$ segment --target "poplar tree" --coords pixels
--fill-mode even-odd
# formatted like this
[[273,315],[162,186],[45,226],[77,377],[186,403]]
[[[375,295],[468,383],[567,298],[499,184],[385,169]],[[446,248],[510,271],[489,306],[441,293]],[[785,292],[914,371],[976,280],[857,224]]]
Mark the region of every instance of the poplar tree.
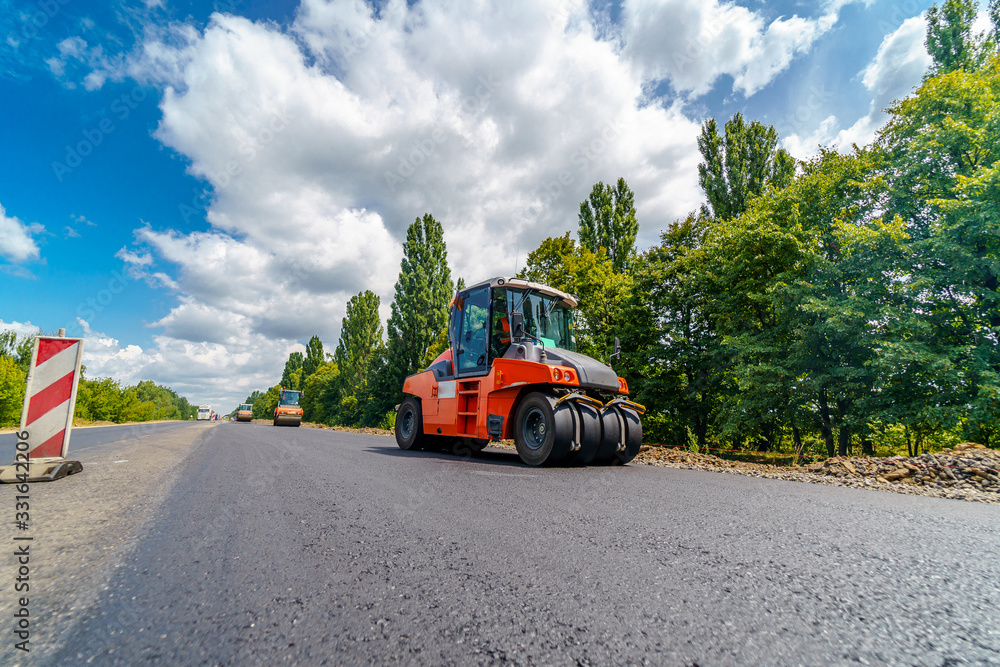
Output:
[[634,204],[634,196],[623,177],[619,179],[614,187],[600,182],[594,185],[589,198],[580,204],[579,221],[579,236],[581,245],[596,254],[601,247],[605,248],[615,271],[622,271],[627,268],[629,260],[635,253],[634,243],[639,229]]
[[300,352],[292,352],[286,362],[281,379],[280,385],[288,389],[296,390],[301,389],[303,378],[302,370],[304,361],[304,355]]
[[303,373],[303,382],[317,370],[324,362],[325,353],[323,344],[317,335],[313,335],[306,346],[306,352],[302,367]]
[[990,0],[988,8],[988,13],[992,25],[987,44],[988,48],[991,47],[993,53],[1000,51],[1000,0]]
[[725,125],[724,134],[720,136],[715,118],[705,120],[698,141],[698,147],[705,161],[698,166],[699,182],[708,199],[708,206],[701,211],[721,221],[735,217],[746,211],[751,200],[762,193],[769,184],[784,188],[791,183],[795,173],[795,160],[783,149],[777,148],[778,136],[773,126],[766,126],[755,120],[747,124],[738,111]]
[[369,371],[373,361],[378,355],[383,344],[383,327],[380,320],[378,310],[380,303],[379,297],[368,289],[350,298],[348,303],[346,316],[342,321],[340,338],[334,353],[334,360],[337,365],[345,394],[364,390],[370,379]]
[[[932,59],[932,63],[928,71],[928,76],[948,73],[959,69],[969,71],[975,69],[981,61],[981,51],[979,42],[971,31],[977,14],[977,3],[972,0],[946,0],[940,8],[935,2],[927,11],[927,29],[925,43],[928,52]],[[995,4],[990,9],[996,12]]]
[[403,247],[404,254],[396,284],[387,327],[388,341],[385,352],[378,361],[379,366],[372,398],[365,412],[365,422],[376,423],[402,398],[402,384],[405,377],[418,371],[428,349],[448,322],[448,306],[452,293],[453,284],[447,262],[447,252],[441,224],[428,213],[408,227]]

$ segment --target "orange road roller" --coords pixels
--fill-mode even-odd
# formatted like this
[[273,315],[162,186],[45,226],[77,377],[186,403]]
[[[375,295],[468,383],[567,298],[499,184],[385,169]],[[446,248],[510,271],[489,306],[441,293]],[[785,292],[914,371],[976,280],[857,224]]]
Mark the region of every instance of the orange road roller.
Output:
[[286,425],[298,427],[302,421],[303,411],[300,402],[302,392],[295,390],[289,390],[282,387],[279,393],[279,400],[275,409],[273,422],[274,426]]
[[574,319],[577,298],[551,287],[516,278],[495,277],[462,290],[452,298],[448,330],[450,345],[426,370],[407,377],[402,388],[407,396],[396,410],[395,435],[398,446],[403,450],[479,451],[491,441],[513,439],[519,457],[528,465],[618,465],[630,462],[638,453],[642,439],[641,417],[646,408],[628,399],[628,384],[607,365],[575,351]]
[[240,405],[236,413],[236,422],[252,422],[252,411],[253,409],[251,404],[244,403]]

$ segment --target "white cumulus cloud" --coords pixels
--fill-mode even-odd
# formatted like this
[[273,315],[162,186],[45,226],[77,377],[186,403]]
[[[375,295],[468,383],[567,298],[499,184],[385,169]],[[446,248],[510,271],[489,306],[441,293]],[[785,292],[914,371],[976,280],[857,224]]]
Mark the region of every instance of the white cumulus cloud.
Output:
[[34,336],[40,333],[40,328],[34,325],[30,321],[22,322],[15,321],[7,322],[0,318],[0,331],[13,331],[19,338],[27,336]]
[[280,376],[285,358],[293,351],[304,351],[304,346],[293,342],[281,343],[239,328],[232,339],[222,342],[207,340],[193,341],[162,335],[153,337],[153,345],[145,349],[135,344],[123,344],[111,335],[94,331],[85,320],[78,319],[77,324],[82,332],[73,332],[84,339],[84,362],[88,378],[111,377],[126,385],[133,385],[142,380],[151,379],[185,397],[194,404],[208,403],[225,412],[234,407],[253,391],[271,386]]
[[43,232],[45,227],[37,223],[26,224],[16,217],[12,216],[7,216],[4,207],[0,204],[0,257],[4,257],[13,262],[22,262],[40,257],[39,247],[31,235]]
[[926,20],[923,14],[906,20],[894,31],[884,38],[875,57],[860,74],[863,84],[873,97],[868,112],[847,128],[842,128],[836,117],[830,115],[809,135],[792,134],[785,139],[784,145],[792,154],[801,159],[817,153],[819,146],[829,146],[847,150],[853,143],[863,147],[871,142],[889,117],[885,110],[896,100],[903,99],[915,90],[932,61],[924,44],[926,32]]
[[[157,41],[158,61],[178,64],[165,81],[157,138],[190,160],[190,171],[213,186],[207,210],[210,231],[187,233],[171,230],[169,220],[136,230],[137,246],[118,256],[178,292],[181,303],[157,323],[167,339],[226,345],[242,329],[275,340],[304,340],[314,333],[334,345],[348,298],[367,288],[380,295],[385,317],[402,256],[401,243],[407,226],[428,211],[444,224],[452,271],[470,281],[511,272],[544,237],[575,229],[577,208],[595,182],[624,176],[634,190],[641,223],[640,246],[653,244],[664,224],[698,206],[696,124],[675,108],[643,104],[642,79],[610,43],[597,37],[583,5],[565,14],[551,13],[558,3],[528,3],[504,10],[481,5],[389,2],[376,17],[366,3],[305,1],[290,29],[218,13],[199,37],[169,45]],[[151,254],[157,266],[138,263]]]
[[831,4],[823,15],[815,19],[806,19],[798,16],[780,17],[768,22],[758,12],[730,2],[690,0],[625,0],[622,11],[624,52],[640,69],[645,77],[653,79],[668,79],[676,89],[697,96],[709,91],[721,75],[730,75],[733,79],[733,89],[749,97],[768,84],[799,55],[808,51],[815,41],[836,23],[837,13],[846,1]]

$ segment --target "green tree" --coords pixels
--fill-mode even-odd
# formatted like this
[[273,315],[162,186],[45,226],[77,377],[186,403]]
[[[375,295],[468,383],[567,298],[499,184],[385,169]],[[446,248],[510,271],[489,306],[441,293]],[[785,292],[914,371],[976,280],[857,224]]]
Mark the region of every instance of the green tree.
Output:
[[[158,405],[152,400],[143,400],[143,394],[138,387],[125,387],[120,395],[114,419],[115,423],[138,422],[152,421],[157,418]],[[151,381],[146,382],[155,387]],[[147,388],[146,395],[150,393]]]
[[[151,381],[147,380],[138,382],[135,388],[137,398],[140,403],[148,403],[154,405],[153,416],[149,419],[164,420],[181,419],[186,417],[185,406],[189,407],[187,401],[168,388],[156,384]],[[141,419],[130,419],[127,421],[146,421]]]
[[85,420],[114,422],[118,421],[122,406],[122,398],[123,390],[119,382],[111,378],[100,378],[90,381],[81,375],[78,386],[77,402],[75,410],[75,416]]
[[710,296],[704,293],[703,258],[700,249],[711,220],[703,215],[692,213],[684,220],[673,223],[662,233],[660,245],[649,250],[639,263],[636,289],[631,291],[628,334],[623,339],[623,357],[631,374],[626,377],[638,400],[648,407],[645,429],[652,441],[686,447],[689,431],[700,448],[708,446],[709,431],[717,406],[724,376],[718,338],[706,314],[705,303]]
[[304,380],[309,378],[325,361],[325,354],[324,347],[318,336],[313,335],[306,346],[306,351],[302,368]]
[[279,398],[279,391],[283,385],[278,384],[272,387],[258,397],[253,403],[253,419],[269,419],[273,418],[275,409],[277,406]]
[[34,335],[18,337],[13,330],[0,331],[0,427],[19,425],[26,384],[26,377],[30,364]]
[[7,357],[13,359],[19,368],[23,373],[27,374],[29,368],[35,337],[41,334],[40,330],[20,337],[12,330],[0,331],[0,357]]
[[[935,2],[927,11],[927,29],[925,43],[928,52],[932,59],[932,63],[928,71],[928,76],[934,76],[958,70],[974,70],[980,65],[983,53],[980,43],[984,38],[975,36],[972,31],[977,12],[977,3],[972,0],[945,0],[940,8]],[[991,9],[996,10],[995,3]]]
[[0,353],[0,427],[19,426],[23,404],[26,380],[26,374],[19,368],[15,358]]
[[576,242],[570,236],[568,230],[563,236],[546,238],[536,249],[529,253],[525,267],[518,272],[518,277],[554,287],[568,293],[575,293],[576,286],[573,276],[569,273],[566,258],[576,252],[577,248]]
[[577,245],[567,232],[564,236],[546,238],[538,248],[530,253],[519,277],[548,285],[577,296],[579,301],[576,319],[575,335],[578,351],[606,361],[613,350],[613,339],[628,327],[624,314],[624,306],[635,282],[630,273],[616,271],[603,245],[595,253],[581,243]]
[[367,290],[352,297],[346,307],[346,317],[343,318],[340,337],[334,355],[334,360],[340,370],[341,379],[345,382],[345,387],[352,392],[358,388],[366,386],[370,380],[370,366],[383,344],[383,330],[378,311],[380,303],[379,297],[371,291]]
[[614,188],[601,182],[594,185],[589,198],[580,204],[579,221],[579,236],[581,244],[596,254],[600,248],[604,248],[611,261],[613,269],[620,272],[626,269],[629,261],[635,252],[634,244],[639,229],[634,204],[634,195],[623,178],[619,178]]
[[1000,0],[990,0],[988,8],[988,12],[992,26],[989,38],[988,46],[992,46],[993,51],[995,54],[1000,47]]
[[[367,401],[373,363],[379,357],[383,344],[383,329],[379,315],[380,299],[372,292],[367,290],[352,297],[348,302],[346,317],[342,319],[341,335],[333,356],[339,372],[339,382],[338,403],[346,408],[338,414],[343,423],[354,425],[361,421],[363,408]],[[331,415],[337,413],[335,406],[326,406]]]
[[292,352],[286,361],[280,382],[280,386],[290,389],[297,390],[302,389],[304,356],[302,352]]
[[301,402],[303,410],[303,420],[315,423],[330,423],[334,415],[330,412],[330,407],[339,405],[339,374],[337,364],[332,362],[324,362],[308,378],[304,387]]
[[987,443],[1000,421],[1000,351],[995,343],[1000,326],[1000,241],[995,230],[1000,208],[1000,57],[992,56],[977,70],[956,69],[927,79],[915,95],[890,108],[891,119],[879,138],[889,156],[890,196],[886,205],[905,222],[911,239],[912,270],[904,284],[911,299],[910,312],[919,313],[921,326],[931,328],[921,340],[927,357],[922,366],[937,368],[938,384],[947,378],[947,391],[934,391],[935,412],[952,411],[948,419],[930,419],[928,405],[909,414],[914,429],[920,424],[965,422],[967,436]]
[[381,360],[376,390],[372,400],[366,408],[366,420],[380,421],[387,411],[402,398],[402,379],[419,370],[428,349],[448,321],[448,306],[452,293],[452,283],[447,263],[447,252],[441,224],[428,213],[409,225],[403,247],[403,255],[387,328],[388,338],[386,353]]
[[697,144],[704,160],[698,167],[700,185],[708,198],[708,207],[702,211],[721,221],[744,213],[752,198],[761,194],[767,186],[786,187],[795,175],[795,160],[783,149],[777,148],[778,136],[773,126],[766,126],[756,120],[747,124],[739,111],[725,124],[724,135],[720,136],[715,118],[705,120]]

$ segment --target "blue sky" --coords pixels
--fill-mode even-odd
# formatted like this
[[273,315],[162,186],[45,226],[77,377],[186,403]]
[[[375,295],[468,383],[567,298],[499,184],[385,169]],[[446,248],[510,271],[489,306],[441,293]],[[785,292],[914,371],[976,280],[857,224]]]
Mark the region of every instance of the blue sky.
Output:
[[544,237],[576,229],[577,207],[595,182],[624,176],[636,193],[641,249],[655,244],[664,226],[698,206],[696,135],[704,118],[726,119],[736,111],[774,125],[793,156],[806,159],[819,147],[869,143],[885,117],[881,110],[913,89],[927,65],[921,16],[930,2],[728,2],[689,0],[553,0],[526,2],[379,2],[376,8],[359,0],[93,3],[80,0],[0,1],[0,150],[0,328],[53,331],[61,327],[83,337],[89,375],[164,383],[195,402],[233,407],[251,391],[277,381],[287,354],[316,333],[332,351],[348,299],[365,288],[377,292],[387,317],[407,224],[429,211],[445,226],[452,274],[470,281],[512,272]]

